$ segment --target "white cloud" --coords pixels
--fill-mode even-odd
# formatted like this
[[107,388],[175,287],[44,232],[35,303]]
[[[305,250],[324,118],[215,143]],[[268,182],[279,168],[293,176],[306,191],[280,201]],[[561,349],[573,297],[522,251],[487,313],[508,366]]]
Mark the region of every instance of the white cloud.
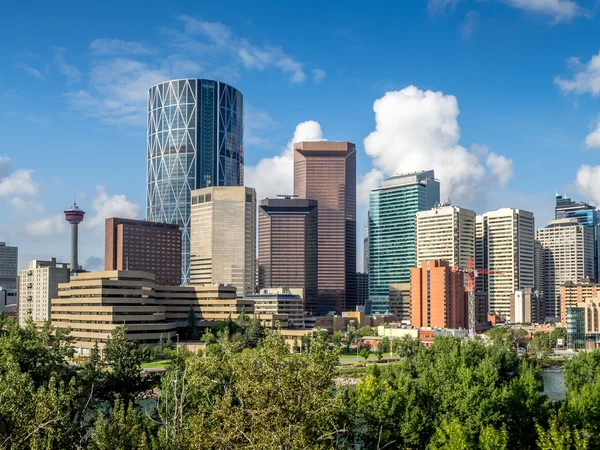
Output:
[[373,169],[365,174],[359,176],[357,186],[357,203],[360,205],[368,205],[369,201],[369,195],[371,190],[376,188],[380,186],[381,182],[384,178],[384,173],[377,169]]
[[586,144],[588,148],[593,149],[600,149],[600,121],[599,121],[595,130],[590,133],[586,138]]
[[560,87],[563,92],[568,93],[583,94],[588,93],[594,96],[600,95],[600,52],[591,57],[590,61],[584,64],[576,57],[570,57],[567,61],[567,66],[574,71],[573,79],[564,79],[557,76],[554,81]]
[[479,23],[479,17],[478,13],[474,11],[469,11],[466,15],[464,20],[459,27],[460,34],[465,38],[469,38],[477,27]]
[[313,69],[313,84],[317,84],[323,81],[326,77],[326,73],[324,70],[317,68],[318,69]]
[[130,41],[125,41],[117,39],[96,39],[91,42],[89,47],[91,52],[96,55],[121,55],[125,54],[140,55],[147,55],[152,53],[152,49],[148,46],[142,43]]
[[577,191],[586,198],[598,205],[600,205],[600,166],[581,165],[579,169],[575,180],[573,184]]
[[13,197],[10,201],[11,205],[15,211],[24,212],[33,212],[40,213],[44,211],[44,206],[34,200],[30,200],[22,198],[17,196],[18,197]]
[[246,185],[257,189],[257,199],[272,198],[280,194],[293,194],[293,144],[297,142],[322,139],[323,136],[320,124],[317,122],[309,120],[298,124],[295,130],[293,137],[288,143],[283,152],[279,155],[269,158],[262,158],[255,167],[246,166],[244,176]]
[[42,240],[62,234],[68,231],[68,225],[63,214],[57,214],[32,222],[25,224],[25,232],[30,237],[37,240]]
[[[470,204],[485,202],[486,190],[484,185],[495,181],[506,181],[512,172],[512,163],[505,158],[495,154],[490,158],[487,149],[481,145],[475,150],[469,151],[459,144],[460,131],[457,119],[459,114],[458,103],[454,96],[432,91],[422,91],[414,86],[410,86],[400,91],[388,92],[374,103],[376,129],[364,139],[365,152],[372,158],[373,167],[387,176],[421,170],[434,169],[436,177],[441,180],[442,201],[450,198]],[[485,165],[492,169],[487,172]]]
[[17,65],[16,67],[21,69],[25,71],[27,73],[35,78],[40,79],[44,79],[45,77],[40,71],[36,69],[29,66],[23,65]]
[[10,165],[10,158],[0,156],[0,197],[7,197],[28,196],[35,197],[38,193],[38,186],[31,177],[33,170],[20,170],[12,171]]
[[[303,70],[303,64],[286,54],[279,46],[256,45],[243,38],[237,37],[229,27],[219,22],[209,22],[188,16],[181,16],[180,20],[184,23],[184,34],[171,31],[180,46],[188,51],[199,52],[212,51],[227,52],[235,58],[247,69],[254,69],[262,71],[270,67],[278,68],[285,73],[289,73],[291,83],[301,83],[305,81],[306,75]],[[197,41],[194,36],[201,36],[208,40],[209,44]]]
[[71,64],[67,62],[66,57],[66,49],[59,47],[53,47],[54,55],[54,61],[58,71],[67,78],[68,82],[71,83],[80,81],[82,76],[81,72],[76,66]]
[[255,108],[249,104],[245,104],[245,133],[244,140],[246,145],[263,146],[272,146],[270,140],[262,135],[264,133],[272,130],[278,126],[278,125],[267,112]]
[[458,4],[460,0],[428,0],[428,6],[427,4],[429,14],[433,15],[444,12],[446,8],[453,8],[457,4]]
[[96,196],[92,204],[94,213],[91,217],[87,217],[82,224],[83,228],[100,230],[104,230],[105,223],[105,219],[110,217],[131,218],[139,218],[141,206],[131,201],[123,194],[118,194],[110,196],[107,194],[104,186],[98,185]]
[[573,1],[569,0],[502,0],[507,4],[531,13],[543,14],[552,17],[554,23],[567,22],[578,16],[586,16],[590,13]]

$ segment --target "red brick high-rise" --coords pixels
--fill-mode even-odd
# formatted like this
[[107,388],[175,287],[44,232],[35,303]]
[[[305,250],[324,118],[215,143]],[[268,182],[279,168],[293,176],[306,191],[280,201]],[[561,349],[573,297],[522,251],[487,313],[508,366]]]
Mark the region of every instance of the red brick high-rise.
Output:
[[467,294],[464,287],[464,274],[453,272],[448,261],[442,260],[422,260],[420,268],[411,268],[411,323],[413,327],[468,328]]
[[155,275],[156,283],[160,285],[179,286],[181,282],[181,268],[182,234],[177,224],[160,223],[141,220],[114,218],[107,218],[105,232],[105,270],[127,270],[148,272]]
[[321,315],[330,311],[342,312],[355,309],[357,304],[356,281],[356,159],[355,144],[347,142],[310,141],[294,143],[294,194],[302,199],[310,199],[318,201],[318,294],[317,307]]

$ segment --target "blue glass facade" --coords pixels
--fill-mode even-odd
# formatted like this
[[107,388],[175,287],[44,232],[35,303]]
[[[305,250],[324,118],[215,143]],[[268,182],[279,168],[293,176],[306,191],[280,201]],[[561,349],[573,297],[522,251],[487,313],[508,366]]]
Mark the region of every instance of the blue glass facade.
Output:
[[556,194],[555,219],[576,218],[580,224],[594,229],[595,241],[595,253],[594,251],[595,266],[594,274],[596,281],[600,280],[600,228],[600,212],[593,206],[587,203],[574,201],[565,195]]
[[398,176],[385,180],[380,188],[371,191],[369,207],[369,299],[366,310],[370,314],[380,315],[389,313],[389,284],[410,282],[410,269],[415,267],[415,217],[417,212],[433,208],[440,200],[440,183],[434,177],[434,171],[425,171],[416,173]]
[[243,174],[244,156],[243,147],[244,115],[243,96],[237,89],[218,81],[194,79],[181,79],[161,83],[151,88],[148,94],[146,215],[148,220],[157,222],[178,223],[182,232],[182,283],[189,284],[190,236],[190,196],[192,190],[209,186],[243,186]]

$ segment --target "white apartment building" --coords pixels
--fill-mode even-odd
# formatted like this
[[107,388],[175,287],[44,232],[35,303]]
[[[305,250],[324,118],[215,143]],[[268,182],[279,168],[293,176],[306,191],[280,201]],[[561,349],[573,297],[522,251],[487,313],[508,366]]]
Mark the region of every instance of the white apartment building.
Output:
[[292,288],[280,287],[278,288],[269,288],[261,289],[259,294],[247,296],[254,301],[254,314],[261,315],[265,314],[270,315],[284,314],[288,316],[288,324],[294,328],[305,328],[304,315],[303,289],[299,288]]
[[253,188],[241,186],[220,186],[204,188],[192,191],[191,197],[190,242],[190,284],[228,284],[237,287],[237,297],[244,297],[255,292],[256,274],[256,194]]
[[471,210],[449,205],[440,205],[430,210],[417,212],[415,222],[416,246],[416,256],[417,266],[419,268],[422,260],[444,259],[449,262],[451,267],[469,268],[470,260],[475,257],[475,227],[476,213]]
[[476,223],[476,258],[475,265],[477,269],[487,269],[501,273],[479,276],[476,285],[479,291],[487,293],[488,312],[506,317],[510,315],[511,296],[515,291],[528,288],[533,290],[534,284],[534,263],[535,229],[533,213],[518,209],[504,208],[499,210],[486,213],[478,217]]
[[35,322],[43,322],[50,318],[51,299],[58,297],[58,287],[59,283],[66,283],[70,281],[70,272],[69,265],[64,263],[57,263],[55,257],[48,261],[34,260],[30,261],[28,269],[22,270],[19,277],[19,297],[18,316],[20,327],[25,325],[28,317],[32,317]]
[[550,220],[548,227],[537,230],[537,239],[541,247],[541,268],[543,272],[543,295],[546,317],[553,320],[565,322],[566,318],[561,317],[560,298],[560,286],[569,281],[576,283],[587,277],[594,278],[594,228],[579,225],[578,220],[573,218]]

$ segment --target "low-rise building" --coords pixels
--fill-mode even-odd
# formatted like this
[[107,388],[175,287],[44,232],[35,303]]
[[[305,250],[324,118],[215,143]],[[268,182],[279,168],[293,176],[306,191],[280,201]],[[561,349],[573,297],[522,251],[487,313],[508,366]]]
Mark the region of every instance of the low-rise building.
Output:
[[390,314],[394,315],[397,321],[406,324],[411,324],[411,292],[410,283],[397,283],[389,285],[389,310]]
[[303,289],[300,288],[296,290],[292,288],[280,287],[282,288],[269,288],[261,289],[259,294],[246,296],[246,298],[254,302],[254,313],[260,315],[288,315],[288,328],[305,328],[304,321],[304,304],[302,296]]
[[382,325],[377,326],[377,335],[381,337],[397,338],[401,338],[407,336],[414,338],[418,337],[418,328],[394,327]]
[[577,307],[577,303],[586,302],[598,297],[600,293],[600,284],[594,282],[589,279],[585,279],[577,282],[567,282],[560,286],[560,301],[561,317],[566,317],[566,310],[570,307]]

